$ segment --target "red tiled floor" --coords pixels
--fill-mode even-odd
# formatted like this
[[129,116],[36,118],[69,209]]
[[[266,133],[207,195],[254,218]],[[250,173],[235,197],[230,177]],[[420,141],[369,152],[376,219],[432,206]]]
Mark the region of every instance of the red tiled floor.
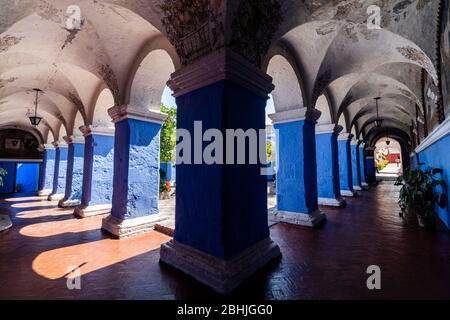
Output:
[[[281,247],[283,257],[255,275],[236,291],[232,296],[259,299],[333,299],[450,298],[450,233],[440,226],[436,232],[428,232],[411,227],[404,227],[398,215],[396,200],[398,189],[386,182],[354,199],[350,199],[347,207],[340,209],[322,208],[327,214],[328,220],[319,230],[279,224],[271,228],[272,237]],[[0,213],[10,213],[15,227],[0,234],[0,298],[75,298],[94,299],[99,298],[130,299],[216,299],[220,297],[188,277],[166,266],[159,264],[159,245],[170,238],[162,234],[154,232],[123,240],[112,240],[99,231],[102,216],[80,220],[73,217],[70,210],[56,209],[54,203],[49,203],[37,198],[21,198],[0,202]],[[373,264],[380,265],[382,274],[382,291],[369,291],[366,287],[366,268]],[[65,277],[68,270],[80,265],[82,290],[67,290]]]

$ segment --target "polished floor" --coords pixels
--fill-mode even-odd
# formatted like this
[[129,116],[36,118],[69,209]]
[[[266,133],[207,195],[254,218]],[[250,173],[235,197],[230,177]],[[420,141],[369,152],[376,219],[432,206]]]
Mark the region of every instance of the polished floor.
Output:
[[[283,257],[265,268],[248,280],[231,296],[256,299],[450,299],[450,233],[441,226],[434,232],[427,232],[414,227],[404,226],[398,215],[396,200],[398,189],[390,182],[382,182],[375,187],[348,201],[347,207],[339,209],[322,208],[328,218],[327,222],[317,229],[278,224],[271,227],[272,238],[280,245]],[[54,204],[35,197],[5,199],[0,201],[0,214],[10,214],[14,224],[13,228],[0,234],[0,298],[39,299],[100,299],[217,299],[222,298],[183,274],[159,263],[159,245],[171,238],[156,231],[125,240],[113,240],[99,230],[102,216],[85,219],[74,219],[70,210],[58,209]],[[381,290],[368,290],[366,286],[366,270],[369,265],[378,265],[381,269]],[[81,290],[68,290],[67,278],[75,268],[81,271]]]

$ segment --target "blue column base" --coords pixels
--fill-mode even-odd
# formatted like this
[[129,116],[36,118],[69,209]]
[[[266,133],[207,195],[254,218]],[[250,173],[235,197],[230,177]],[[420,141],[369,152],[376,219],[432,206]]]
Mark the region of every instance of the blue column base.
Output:
[[176,240],[172,240],[162,245],[160,251],[161,261],[183,271],[199,281],[210,287],[217,292],[224,295],[228,294],[238,287],[246,278],[268,263],[281,255],[280,249],[269,237],[248,248],[240,254],[228,260],[223,260],[192,247],[184,245]]
[[342,207],[346,205],[346,201],[340,196],[336,198],[323,198],[319,197],[318,200],[318,204],[324,206]]
[[353,190],[341,190],[341,195],[345,197],[355,197],[357,196],[357,192]]
[[318,209],[310,213],[306,213],[292,212],[276,210],[271,217],[272,221],[280,222],[297,225],[311,227],[315,227],[317,226],[326,220],[326,215]]

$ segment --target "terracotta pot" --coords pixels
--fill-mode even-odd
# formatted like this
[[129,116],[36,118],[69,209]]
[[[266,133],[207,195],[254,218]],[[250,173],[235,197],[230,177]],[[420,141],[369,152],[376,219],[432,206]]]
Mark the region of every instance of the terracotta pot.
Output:
[[170,195],[169,192],[165,191],[163,192],[161,192],[160,195],[160,200],[166,200],[170,199]]
[[423,216],[421,215],[417,215],[419,226],[427,230],[435,230],[436,226],[436,219],[434,215],[427,215]]

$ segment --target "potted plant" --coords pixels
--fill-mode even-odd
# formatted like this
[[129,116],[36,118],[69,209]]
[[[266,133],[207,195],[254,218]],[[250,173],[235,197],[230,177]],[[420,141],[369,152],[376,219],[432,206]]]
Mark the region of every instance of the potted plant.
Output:
[[159,187],[160,195],[160,200],[166,200],[170,198],[170,194],[171,188],[170,183],[169,181],[165,179],[166,175],[166,173],[162,170],[160,170],[160,183]]
[[421,162],[415,170],[408,170],[398,177],[395,185],[401,186],[398,203],[402,211],[402,216],[406,221],[411,222],[416,215],[420,226],[427,229],[433,229],[436,224],[435,211],[436,205],[444,209],[447,201],[446,192],[447,187],[445,181],[437,177],[442,174],[442,169],[429,167]]

